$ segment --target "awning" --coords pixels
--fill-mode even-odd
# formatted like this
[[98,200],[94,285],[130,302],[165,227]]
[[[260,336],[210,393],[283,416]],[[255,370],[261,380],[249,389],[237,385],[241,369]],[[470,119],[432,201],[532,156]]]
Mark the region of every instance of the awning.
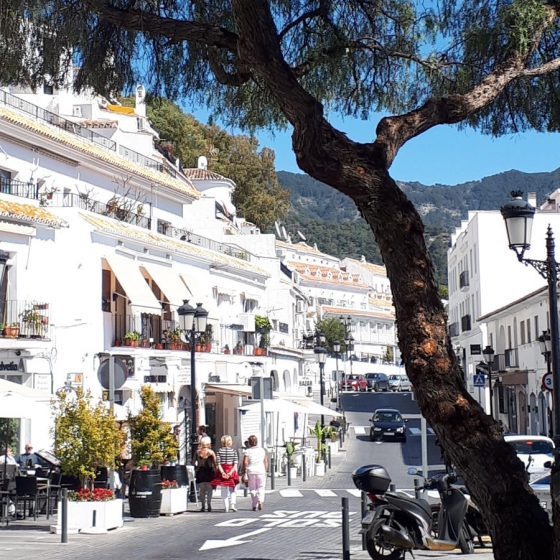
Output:
[[196,278],[193,274],[181,273],[180,275],[183,282],[185,283],[190,294],[191,303],[202,303],[203,307],[207,307],[208,302],[209,298],[209,287],[204,285],[201,281]]
[[[279,398],[275,398],[273,399],[264,399],[263,403],[265,412],[305,413],[308,413],[305,407],[291,401]],[[261,406],[260,400],[256,402],[239,407],[239,410],[244,411],[259,411]]]
[[252,395],[252,390],[248,385],[228,384],[222,384],[206,383],[204,386],[204,393],[212,393],[214,392],[240,396],[248,397]]
[[307,413],[317,415],[329,416],[334,417],[342,417],[343,415],[335,410],[321,405],[309,399],[302,398],[300,399],[290,399],[290,401],[296,403],[301,406],[305,409]]
[[261,301],[259,300],[262,299],[263,295],[261,295],[254,293],[245,291],[243,293],[245,300]]
[[156,393],[169,393],[174,392],[173,386],[167,383],[148,383],[147,385]]
[[184,299],[190,299],[189,291],[180,276],[170,268],[163,267],[151,264],[143,263],[141,266],[145,269],[163,292],[171,305],[178,307],[182,305]]
[[113,255],[105,257],[108,263],[124,290],[130,302],[132,313],[161,314],[161,305],[157,300],[139,269],[138,264],[134,261],[130,261],[118,256]]

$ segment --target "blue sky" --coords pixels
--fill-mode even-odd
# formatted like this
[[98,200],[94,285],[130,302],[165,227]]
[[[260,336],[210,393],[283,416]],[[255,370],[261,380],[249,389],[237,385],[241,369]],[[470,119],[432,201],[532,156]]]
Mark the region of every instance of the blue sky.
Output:
[[[391,168],[391,174],[395,179],[403,181],[417,181],[426,185],[440,184],[454,185],[514,169],[525,172],[538,172],[551,171],[560,167],[559,154],[560,134],[531,132],[495,138],[480,134],[470,129],[461,131],[452,126],[440,126],[408,142],[400,151]],[[273,132],[261,131],[256,134],[261,145],[274,149],[276,156],[276,169],[300,173],[291,148],[290,131]],[[331,122],[355,141],[366,142],[372,140],[379,117],[366,120],[333,118]],[[202,122],[207,123],[207,112],[187,110]],[[227,129],[231,134],[240,134],[237,130]]]

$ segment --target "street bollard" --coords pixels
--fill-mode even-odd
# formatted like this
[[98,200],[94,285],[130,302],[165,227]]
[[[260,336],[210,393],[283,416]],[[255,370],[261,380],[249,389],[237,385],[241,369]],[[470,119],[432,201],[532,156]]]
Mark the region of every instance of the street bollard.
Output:
[[330,444],[328,447],[328,468],[331,469],[332,467],[332,450]]
[[419,479],[415,478],[414,481],[414,491],[415,497],[416,499],[420,498],[420,492]]
[[349,506],[348,497],[342,497],[342,540],[343,554],[342,556],[343,560],[350,560],[350,542],[349,519]]
[[302,478],[303,482],[305,482],[307,478],[306,458],[305,452],[302,456]]
[[274,454],[272,454],[270,463],[271,471],[271,490],[275,490],[275,458]]
[[287,474],[287,485],[290,486],[291,486],[291,471],[289,461],[289,459],[286,464]]
[[[361,492],[361,518],[362,520],[365,516],[367,512],[367,496],[366,492]],[[364,532],[361,537],[362,545],[362,550],[366,550],[366,536]]]
[[395,492],[396,491],[396,487],[395,483],[390,483],[389,487],[389,491],[391,492]]
[[92,513],[92,527],[95,528],[96,526],[96,518],[97,510],[94,509]]
[[61,543],[68,543],[68,522],[67,515],[68,511],[67,504],[68,498],[67,493],[68,495],[68,489],[64,488],[62,489],[61,510]]

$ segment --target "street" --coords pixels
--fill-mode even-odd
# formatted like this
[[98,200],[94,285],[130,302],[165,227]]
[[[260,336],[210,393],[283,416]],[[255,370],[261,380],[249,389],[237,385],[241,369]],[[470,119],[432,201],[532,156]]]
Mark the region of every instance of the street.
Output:
[[[359,523],[360,515],[360,498],[351,481],[351,471],[362,464],[377,463],[384,465],[399,488],[413,489],[413,478],[405,472],[409,466],[420,466],[420,416],[410,393],[344,393],[340,399],[351,425],[343,449],[333,459],[333,467],[325,477],[312,477],[304,483],[300,477],[289,489],[284,478],[278,479],[275,491],[268,491],[264,511],[251,511],[250,499],[239,492],[237,513],[225,513],[218,497],[213,498],[213,513],[194,512],[195,504],[189,504],[191,511],[182,515],[152,519],[137,519],[126,522],[124,528],[102,535],[70,535],[68,544],[60,545],[60,537],[48,533],[45,524],[39,530],[22,530],[22,525],[13,524],[0,530],[0,557],[21,560],[34,556],[49,559],[79,558],[85,560],[126,557],[138,559],[178,559],[201,558],[209,560],[221,560],[225,557],[241,560],[325,560],[341,558],[341,497],[349,497],[351,549],[360,549]],[[406,443],[369,441],[369,418],[376,407],[398,408],[408,420]],[[440,463],[439,450],[434,442],[435,436],[428,431],[429,461],[433,468]]]

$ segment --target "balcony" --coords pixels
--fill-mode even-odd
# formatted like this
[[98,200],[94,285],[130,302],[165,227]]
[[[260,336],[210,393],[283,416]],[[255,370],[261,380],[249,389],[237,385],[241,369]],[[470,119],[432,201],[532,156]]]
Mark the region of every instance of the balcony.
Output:
[[459,336],[459,324],[458,322],[454,322],[449,325],[449,336],[451,337],[455,337]]
[[5,338],[16,339],[49,339],[50,313],[49,304],[44,302],[17,300],[0,301],[0,321],[2,328],[1,333]]
[[461,332],[470,331],[472,327],[471,326],[471,317],[470,315],[466,315],[462,317],[461,318]]
[[459,276],[459,285],[460,289],[468,288],[469,286],[469,275],[468,270],[461,272]]
[[38,187],[36,184],[29,182],[24,182],[13,180],[9,180],[4,178],[0,178],[0,193],[37,200],[39,196],[38,193]]
[[505,349],[505,368],[519,368],[518,357],[518,348],[513,348],[511,349]]

